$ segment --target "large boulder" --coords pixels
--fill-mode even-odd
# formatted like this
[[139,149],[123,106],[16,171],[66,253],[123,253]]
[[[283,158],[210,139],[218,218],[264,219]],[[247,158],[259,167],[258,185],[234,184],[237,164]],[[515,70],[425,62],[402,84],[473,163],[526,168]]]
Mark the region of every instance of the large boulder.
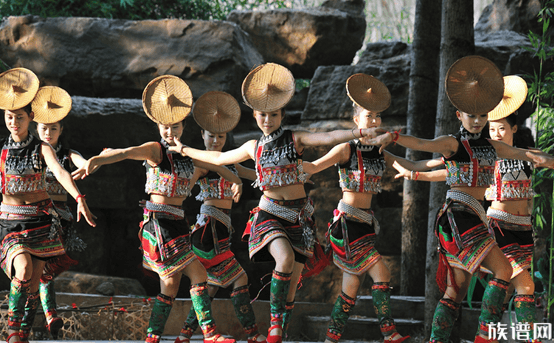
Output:
[[118,277],[95,275],[83,273],[71,272],[64,272],[55,279],[55,288],[57,292],[72,293],[99,294],[108,296],[119,295],[146,295],[146,291],[138,281],[133,279]]
[[[475,34],[488,34],[492,32],[506,30],[518,32],[526,35],[531,31],[538,33],[542,33],[542,23],[538,23],[537,19],[537,15],[542,7],[540,0],[494,0],[492,4],[488,5],[483,11],[475,27]],[[551,34],[554,33],[552,25],[550,29]]]
[[98,97],[140,98],[145,85],[156,76],[170,74],[183,78],[190,85],[195,99],[210,90],[226,91],[238,97],[242,80],[253,66],[263,63],[263,59],[242,30],[233,23],[221,21],[180,20],[176,19],[135,21],[92,18],[41,18],[37,16],[7,17],[0,23],[0,59],[13,67],[23,66],[36,72],[43,84],[56,85],[68,90],[70,94]]
[[[358,8],[355,4],[362,1],[330,1],[322,6],[314,8],[297,9],[281,9],[261,11],[234,11],[230,13],[227,19],[238,24],[245,31],[249,34],[253,43],[262,54],[266,61],[278,63],[288,67],[297,78],[311,78],[318,66],[335,65],[351,65],[357,51],[362,47],[366,26],[366,22],[362,10],[355,14]],[[344,2],[344,6],[339,6]]]

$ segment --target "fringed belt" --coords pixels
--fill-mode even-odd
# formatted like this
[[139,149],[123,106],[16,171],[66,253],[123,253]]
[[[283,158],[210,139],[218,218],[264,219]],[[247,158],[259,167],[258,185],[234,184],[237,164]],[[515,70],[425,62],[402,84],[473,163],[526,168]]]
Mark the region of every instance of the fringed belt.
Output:
[[341,200],[340,200],[337,207],[338,211],[346,213],[347,215],[367,224],[372,225],[373,223],[376,234],[379,234],[380,226],[377,220],[374,216],[371,210],[368,212],[358,208],[352,206],[347,204]]
[[225,213],[218,208],[214,206],[202,204],[200,210],[200,214],[201,214],[213,217],[225,225],[228,229],[232,231],[233,230],[230,216]]
[[[522,216],[511,214],[511,213],[496,209],[493,209],[489,207],[487,211],[487,216],[491,218],[497,219],[502,221],[518,225],[528,226],[532,226],[531,215]],[[521,231],[526,231],[530,229],[521,230]]]
[[54,207],[50,199],[48,199],[33,204],[27,205],[13,205],[2,203],[0,205],[0,212],[9,214],[13,214],[27,216],[36,216],[40,215],[51,214],[50,208]]
[[[61,230],[61,226],[59,214],[57,213],[51,200],[49,198],[41,201],[27,205],[13,205],[2,203],[0,205],[1,219],[23,220],[30,217],[35,217],[43,215],[50,215],[52,222],[50,229],[49,238],[53,239],[59,234],[59,230]],[[8,215],[12,215],[9,218]]]
[[313,229],[308,224],[314,211],[313,203],[310,198],[307,198],[303,207],[299,211],[281,205],[271,200],[268,196],[263,195],[260,200],[259,204],[259,208],[275,216],[285,220],[291,223],[298,221],[303,230],[303,234],[302,235],[305,246],[308,247],[315,245],[315,241]]
[[[358,221],[366,223],[369,225],[374,225],[374,230],[377,235],[380,231],[380,227],[378,222],[374,216],[373,211],[367,212],[361,209],[352,206],[345,203],[341,199],[338,204],[337,209],[340,213],[346,214],[346,216]],[[342,234],[344,242],[345,256],[349,261],[351,257],[350,244],[348,232],[347,225],[345,221],[345,215],[340,217],[341,222]]]
[[479,201],[472,196],[466,193],[454,190],[447,190],[446,199],[451,199],[464,204],[471,208],[475,213],[479,216],[483,223],[488,223],[487,216],[483,207]]
[[168,204],[156,203],[148,201],[146,201],[146,203],[145,207],[147,211],[154,212],[167,214],[178,218],[179,219],[184,219],[184,210]]
[[[202,204],[200,210],[200,216],[209,216],[214,218],[224,224],[228,228],[230,237],[233,232],[233,229],[231,224],[231,220],[230,216],[225,213],[221,210],[214,206]],[[216,228],[216,221],[211,220],[211,230],[213,239],[214,247],[214,251],[216,255],[219,255],[221,252],[219,241]],[[198,219],[199,221],[203,218],[199,217]]]

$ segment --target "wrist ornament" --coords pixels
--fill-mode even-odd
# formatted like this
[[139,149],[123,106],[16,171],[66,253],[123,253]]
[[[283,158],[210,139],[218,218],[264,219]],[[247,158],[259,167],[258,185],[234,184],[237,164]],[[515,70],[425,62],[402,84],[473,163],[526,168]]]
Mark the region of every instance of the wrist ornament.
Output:
[[79,194],[75,199],[77,203],[79,200],[79,199],[83,198],[83,201],[86,197],[86,195],[84,194]]

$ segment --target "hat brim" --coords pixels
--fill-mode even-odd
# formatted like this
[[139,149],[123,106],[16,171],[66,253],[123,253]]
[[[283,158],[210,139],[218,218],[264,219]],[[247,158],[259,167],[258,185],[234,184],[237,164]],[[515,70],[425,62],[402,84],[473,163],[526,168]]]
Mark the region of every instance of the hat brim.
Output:
[[244,101],[250,108],[263,112],[272,112],[284,108],[292,98],[295,91],[295,81],[293,75],[286,67],[273,63],[268,63],[254,68],[245,78],[242,85],[242,93]]
[[349,98],[357,105],[369,111],[377,113],[385,111],[391,105],[391,95],[386,85],[373,76],[361,73],[357,73],[349,77],[346,82],[346,88]]
[[225,92],[216,91],[212,91],[204,94],[195,102],[192,110],[194,119],[202,129],[214,133],[225,133],[234,129],[239,122],[241,114],[240,105],[233,96]]
[[170,75],[162,75],[152,80],[145,88],[142,96],[143,104],[143,108],[147,116],[153,121],[159,124],[168,125],[183,121],[191,112],[193,99],[191,91],[186,82],[176,76]]
[[54,86],[44,86],[38,89],[37,94],[32,102],[32,109],[34,113],[34,121],[38,123],[49,124],[58,122],[65,118],[70,111],[72,106],[72,100],[69,94],[62,88]]
[[23,108],[32,102],[39,88],[39,79],[31,70],[24,68],[13,68],[0,74],[0,109],[7,110],[15,110]]
[[452,104],[460,111],[471,114],[482,114],[487,113],[496,107],[501,100],[504,90],[504,83],[501,72],[495,64],[489,60],[481,56],[472,55],[464,57],[455,62],[448,70],[445,80],[446,93]]
[[492,111],[488,113],[488,120],[492,121],[501,119],[507,117],[519,109],[519,108],[526,100],[528,89],[525,80],[516,75],[504,76],[504,93],[501,101]]

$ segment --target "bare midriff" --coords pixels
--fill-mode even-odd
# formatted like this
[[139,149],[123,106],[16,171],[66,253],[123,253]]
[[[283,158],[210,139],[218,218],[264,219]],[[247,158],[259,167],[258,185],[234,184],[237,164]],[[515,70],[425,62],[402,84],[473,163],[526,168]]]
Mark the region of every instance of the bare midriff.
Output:
[[270,198],[277,200],[292,200],[304,198],[306,197],[305,189],[303,184],[298,184],[294,185],[284,186],[272,188],[264,191],[264,195]]
[[25,205],[34,203],[39,202],[43,200],[49,199],[48,193],[45,191],[41,191],[43,192],[29,193],[13,194],[7,195],[9,194],[3,194],[2,201],[3,203],[11,205]]
[[171,205],[180,207],[186,197],[170,197],[164,196],[157,194],[151,194],[150,197],[150,201],[154,203],[158,203]]
[[510,214],[526,216],[530,214],[528,205],[530,200],[524,199],[520,200],[510,200],[499,202],[501,201],[493,201],[490,208],[510,213]]
[[203,202],[206,205],[214,206],[215,207],[225,209],[231,209],[233,200],[227,199],[208,199]]
[[371,203],[373,195],[377,193],[373,192],[360,192],[344,191],[343,194],[342,201],[347,204],[353,207],[363,209],[371,209]]

